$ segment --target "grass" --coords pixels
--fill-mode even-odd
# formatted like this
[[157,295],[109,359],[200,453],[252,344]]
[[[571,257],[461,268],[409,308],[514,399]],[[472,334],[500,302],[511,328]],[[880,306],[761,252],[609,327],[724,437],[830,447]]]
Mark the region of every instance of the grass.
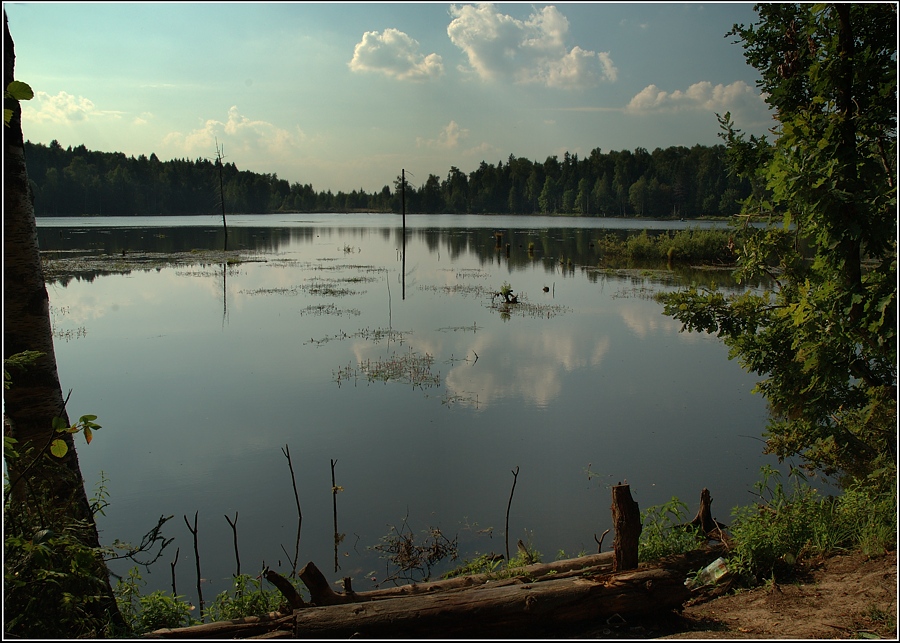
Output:
[[639,234],[630,236],[624,240],[613,234],[608,234],[597,241],[597,247],[604,258],[618,258],[622,259],[696,263],[731,264],[735,261],[733,231],[688,229],[669,234],[649,235],[646,230]]
[[356,367],[349,365],[338,369],[334,374],[334,380],[340,385],[344,382],[364,377],[370,382],[400,382],[410,384],[414,388],[429,388],[441,385],[440,373],[436,374],[431,371],[435,359],[429,354],[421,355],[411,350],[404,354],[396,354],[375,360],[366,360],[359,362]]

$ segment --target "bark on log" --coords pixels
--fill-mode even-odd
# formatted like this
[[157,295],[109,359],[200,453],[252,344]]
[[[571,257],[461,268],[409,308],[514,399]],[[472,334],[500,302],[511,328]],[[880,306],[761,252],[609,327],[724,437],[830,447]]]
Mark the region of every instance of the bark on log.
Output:
[[638,546],[640,534],[642,529],[638,504],[631,497],[629,484],[620,484],[612,487],[612,504],[611,508],[615,531],[614,544],[615,564],[614,571],[624,571],[638,568]]
[[530,583],[517,580],[510,584],[487,584],[470,588],[319,608],[315,607],[296,611],[294,638],[329,638],[359,636],[370,638],[488,637],[526,635],[533,636],[542,629],[592,621],[602,622],[612,616],[639,613],[655,613],[679,607],[691,594],[684,584],[685,572],[663,568],[649,568],[615,574],[546,580]]
[[[501,574],[497,573],[486,573],[452,578],[445,580],[410,584],[401,586],[353,593],[357,602],[413,595],[420,595],[456,589],[463,589],[485,584],[492,581],[497,581]],[[515,577],[527,579],[531,581],[550,576],[558,577],[571,573],[590,573],[595,574],[612,572],[614,556],[612,552],[603,553],[548,563],[538,563],[515,569]],[[331,591],[323,576],[321,581],[313,581],[318,588],[323,584]],[[354,602],[349,600],[334,600],[331,604]],[[312,602],[317,603],[310,587],[306,585],[311,592]],[[304,569],[316,567],[310,561]],[[347,595],[332,593],[340,598]],[[301,570],[301,580],[305,580]]]
[[213,639],[230,638],[251,638],[259,636],[270,636],[275,633],[283,632],[290,634],[294,627],[294,614],[280,614],[274,613],[263,617],[249,617],[180,628],[165,628],[145,634],[141,638]]
[[528,570],[527,576],[499,580],[482,575],[359,593],[369,598],[366,602],[300,609],[289,615],[272,614],[263,618],[249,618],[177,629],[157,630],[143,638],[335,638],[355,635],[384,638],[507,637],[537,637],[554,635],[554,627],[602,622],[613,616],[631,618],[679,607],[692,593],[683,585],[687,575],[703,567],[719,555],[723,548],[718,546],[663,560],[656,565],[616,574],[610,573],[614,554],[608,553],[524,567],[520,571]]

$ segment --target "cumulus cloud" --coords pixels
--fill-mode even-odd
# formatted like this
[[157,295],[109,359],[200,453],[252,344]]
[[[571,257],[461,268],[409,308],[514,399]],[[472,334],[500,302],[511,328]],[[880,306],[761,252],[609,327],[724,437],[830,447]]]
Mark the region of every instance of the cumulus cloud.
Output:
[[447,31],[452,42],[466,54],[469,65],[461,70],[474,73],[484,80],[509,78],[518,83],[534,83],[560,89],[580,89],[595,86],[604,81],[616,81],[617,71],[608,52],[594,52],[575,46],[568,50],[565,41],[569,28],[568,19],[553,6],[547,6],[523,21],[502,13],[492,4],[459,6],[452,5],[450,11],[453,18]]
[[443,76],[443,65],[441,56],[433,53],[424,55],[419,52],[419,43],[405,33],[396,29],[389,28],[380,33],[373,31],[366,32],[359,43],[355,47],[353,58],[348,64],[353,72],[376,72],[400,80],[420,81]]
[[203,126],[188,133],[173,132],[164,137],[164,144],[189,155],[196,153],[209,154],[215,147],[217,139],[221,145],[227,144],[231,150],[246,152],[263,152],[274,157],[287,157],[300,146],[306,135],[298,128],[293,133],[265,121],[253,120],[241,114],[236,106],[229,108],[227,121],[223,122],[213,119],[206,120]]
[[443,128],[436,139],[424,139],[417,136],[417,146],[422,147],[427,147],[444,150],[457,148],[462,140],[468,137],[469,130],[462,128],[453,120],[444,128]]
[[92,101],[82,96],[74,96],[63,91],[53,96],[39,90],[31,101],[22,101],[23,114],[27,120],[36,123],[72,124],[87,121],[94,118],[112,117],[117,118],[121,116],[121,112],[105,110],[98,110]]
[[649,85],[635,95],[626,107],[626,111],[634,113],[663,112],[671,112],[689,110],[697,110],[721,112],[728,110],[734,111],[742,107],[761,104],[765,101],[753,88],[741,80],[727,85],[718,84],[714,85],[706,80],[694,84],[684,91],[665,92],[655,85]]

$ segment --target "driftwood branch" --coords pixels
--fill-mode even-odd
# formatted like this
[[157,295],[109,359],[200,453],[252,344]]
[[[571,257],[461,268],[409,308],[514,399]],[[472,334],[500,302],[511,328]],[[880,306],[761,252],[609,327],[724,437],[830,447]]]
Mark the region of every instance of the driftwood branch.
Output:
[[264,574],[266,579],[278,589],[293,609],[297,609],[308,606],[302,598],[295,588],[287,579],[270,569],[266,569]]

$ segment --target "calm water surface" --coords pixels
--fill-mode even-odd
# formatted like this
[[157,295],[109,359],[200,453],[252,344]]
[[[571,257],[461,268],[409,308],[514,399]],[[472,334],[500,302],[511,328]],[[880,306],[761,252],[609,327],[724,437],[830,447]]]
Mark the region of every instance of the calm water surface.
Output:
[[[288,575],[295,546],[297,514],[285,446],[290,450],[303,517],[299,567],[311,560],[333,581],[349,575],[355,589],[369,589],[393,571],[373,548],[394,528],[420,533],[433,526],[458,539],[461,557],[506,550],[505,515],[515,468],[519,471],[509,519],[509,542],[530,541],[545,559],[596,551],[595,537],[611,526],[609,486],[627,480],[642,510],[679,496],[693,517],[702,487],[712,490],[714,516],[729,523],[731,507],[747,503],[760,466],[777,462],[761,455],[760,437],[768,415],[763,399],[751,393],[757,377],[743,372],[715,337],[679,332],[681,324],[664,316],[651,294],[674,286],[646,276],[605,274],[591,242],[612,230],[641,229],[647,222],[548,218],[407,216],[405,274],[399,215],[229,217],[229,248],[246,250],[252,262],[165,268],[48,283],[58,364],[71,418],[92,412],[102,427],[89,447],[78,441],[79,457],[89,491],[105,475],[110,505],[99,519],[102,541],[138,541],[160,516],[173,516],[163,531],[175,541],[144,577],[151,589],[171,589],[170,565],[178,547],[177,592],[197,602],[192,536],[185,522],[197,516],[205,601],[228,588],[236,566],[230,520],[237,518],[241,572],[256,574],[265,565]],[[106,253],[222,248],[221,220],[214,218],[38,219],[44,251]],[[394,363],[419,365],[431,364],[411,380],[370,381],[365,372]],[[335,570],[331,461],[335,461],[340,542]],[[490,294],[507,282],[521,302],[505,309]],[[661,231],[689,225],[662,221],[648,226]]]

